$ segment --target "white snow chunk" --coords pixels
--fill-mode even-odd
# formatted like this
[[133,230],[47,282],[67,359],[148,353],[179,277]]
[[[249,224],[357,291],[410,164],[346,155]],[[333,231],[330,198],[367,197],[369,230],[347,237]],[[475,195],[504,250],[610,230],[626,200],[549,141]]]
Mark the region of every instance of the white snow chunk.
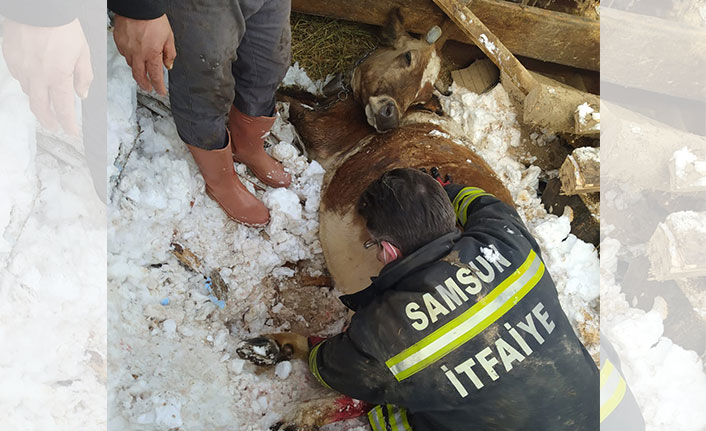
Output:
[[288,361],[283,361],[279,363],[278,363],[275,369],[275,375],[282,380],[285,380],[290,374],[292,370],[292,364]]

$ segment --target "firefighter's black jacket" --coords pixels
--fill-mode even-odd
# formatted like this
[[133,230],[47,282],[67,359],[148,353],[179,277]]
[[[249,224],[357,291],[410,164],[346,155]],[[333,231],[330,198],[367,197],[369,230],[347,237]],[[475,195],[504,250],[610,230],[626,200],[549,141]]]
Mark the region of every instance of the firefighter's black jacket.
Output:
[[369,414],[373,430],[457,431],[474,430],[543,430],[596,431],[599,427],[599,381],[597,367],[575,334],[559,304],[556,288],[542,262],[539,248],[514,209],[479,189],[453,185],[445,186],[464,231],[444,235],[403,258],[388,264],[366,289],[356,294],[342,297],[343,302],[356,312],[348,329],[311,350],[309,361],[312,372],[321,382],[339,392],[380,406]]

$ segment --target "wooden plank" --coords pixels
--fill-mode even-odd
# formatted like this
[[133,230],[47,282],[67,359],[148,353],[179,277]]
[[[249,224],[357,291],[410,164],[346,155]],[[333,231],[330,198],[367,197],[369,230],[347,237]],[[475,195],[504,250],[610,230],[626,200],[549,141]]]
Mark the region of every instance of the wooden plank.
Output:
[[691,27],[682,23],[622,11],[601,6],[601,29],[603,34],[601,80],[622,86],[642,89],[647,91],[701,101],[706,97],[706,29]]
[[477,94],[482,94],[499,82],[500,74],[499,70],[489,59],[482,59],[475,62],[467,68],[453,71],[451,73],[452,78],[455,83]]
[[[600,24],[597,20],[531,7],[524,7],[507,1],[487,0],[474,0],[470,6],[471,11],[504,43],[513,54],[589,70],[600,70]],[[380,26],[386,22],[390,10],[396,7],[401,7],[405,22],[405,28],[412,33],[424,34],[433,26],[443,21],[445,14],[430,0],[357,0],[352,2],[345,0],[292,0],[292,10],[301,13],[342,19]],[[470,43],[469,39],[459,28],[453,28],[449,39]]]
[[559,175],[562,185],[562,193],[566,195],[571,195],[600,192],[600,169],[599,148],[587,147],[582,147],[574,150],[572,154],[568,156],[560,168]]

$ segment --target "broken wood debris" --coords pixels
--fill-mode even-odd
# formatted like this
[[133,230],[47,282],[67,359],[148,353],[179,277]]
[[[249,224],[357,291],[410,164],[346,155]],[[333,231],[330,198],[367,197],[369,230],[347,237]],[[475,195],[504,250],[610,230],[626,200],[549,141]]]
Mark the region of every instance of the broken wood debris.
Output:
[[706,241],[706,212],[681,211],[670,214],[663,223],[660,223],[649,241],[647,253],[651,264],[650,273],[658,280],[672,280],[706,276],[706,249],[702,246]]
[[180,264],[188,270],[202,275],[208,281],[207,283],[216,298],[221,301],[227,301],[229,287],[226,282],[222,279],[219,268],[214,268],[209,270],[205,268],[200,258],[189,249],[176,241],[171,242],[172,254],[176,257]]
[[600,162],[599,155],[600,149],[592,147],[582,147],[576,149],[566,158],[559,171],[559,175],[562,185],[562,193],[566,195],[571,195],[591,193],[600,191]]

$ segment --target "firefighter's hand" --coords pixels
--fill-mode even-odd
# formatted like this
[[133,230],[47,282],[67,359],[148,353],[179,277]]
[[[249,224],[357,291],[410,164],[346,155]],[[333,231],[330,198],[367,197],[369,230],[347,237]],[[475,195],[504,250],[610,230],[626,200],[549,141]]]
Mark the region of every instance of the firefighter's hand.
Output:
[[173,33],[166,15],[150,20],[138,20],[116,15],[114,19],[114,29],[113,36],[118,50],[125,58],[133,73],[134,78],[142,89],[149,92],[153,89],[162,95],[166,95],[167,91],[165,86],[162,65],[168,69],[172,68],[176,53]]
[[266,335],[262,336],[240,342],[236,349],[236,352],[240,358],[260,366],[270,366],[282,361],[293,359],[305,359],[308,355],[308,349],[307,338],[298,334],[288,333]]
[[444,186],[448,185],[452,183],[452,178],[450,174],[446,174],[443,180],[442,180],[440,172],[438,168],[439,167],[432,167],[429,172],[424,168],[419,169],[424,173],[428,173],[443,186]]
[[50,131],[58,132],[61,127],[68,135],[79,135],[79,130],[75,107],[75,94],[84,100],[87,96],[93,77],[89,47],[80,23],[77,19],[68,24],[54,27],[37,27],[6,20],[4,27],[4,35],[2,49],[7,66],[13,77],[19,81],[23,91],[29,96],[30,108],[42,126]]

